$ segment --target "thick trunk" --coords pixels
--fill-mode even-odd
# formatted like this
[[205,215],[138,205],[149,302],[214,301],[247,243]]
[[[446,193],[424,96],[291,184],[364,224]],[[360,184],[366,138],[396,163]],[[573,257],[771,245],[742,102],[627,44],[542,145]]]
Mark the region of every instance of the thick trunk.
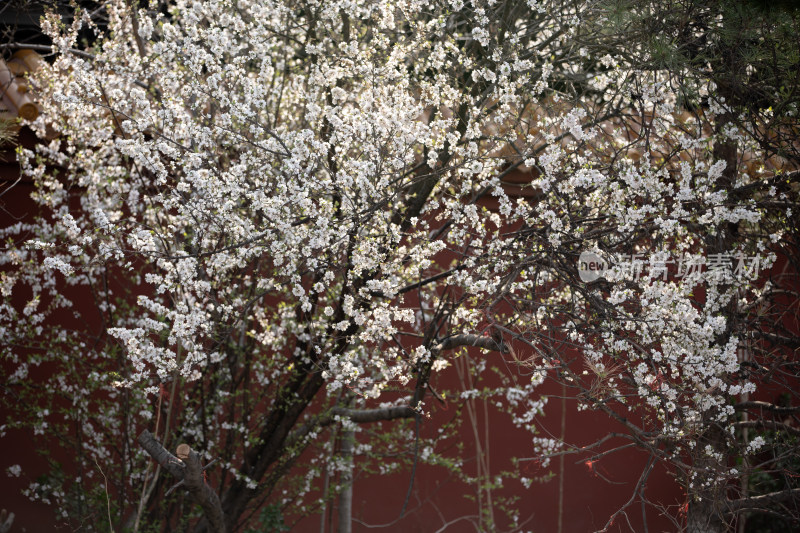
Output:
[[[690,492],[687,516],[687,533],[722,533],[728,531],[725,487],[712,480],[712,486]],[[718,426],[712,423],[697,446],[698,455],[694,460],[694,466],[699,468],[702,473],[700,481],[709,479],[713,480],[717,472],[724,470],[725,465],[704,453],[706,445],[710,445],[714,452],[725,450],[725,438]],[[731,190],[736,182],[738,167],[738,147],[736,141],[729,139],[718,139],[713,146],[713,155],[715,160],[725,160],[726,166],[716,186],[717,190]],[[737,229],[735,224],[721,223],[714,234],[709,234],[707,242],[707,253],[712,254],[729,252],[729,248]],[[732,332],[733,318],[736,312],[737,299],[733,298],[725,309],[725,314],[728,321],[728,328],[717,340],[720,346],[727,342]],[[715,129],[718,134],[723,132],[733,119],[732,114],[726,113],[717,118]],[[719,91],[725,93],[725,87]]]
[[687,522],[687,533],[723,533],[728,531],[727,525],[723,519],[723,515],[722,511],[719,507],[720,504],[711,493],[706,497],[689,503]]
[[203,508],[205,528],[215,533],[226,533],[225,518],[220,501],[215,491],[205,482],[202,465],[198,454],[192,450],[188,444],[182,444],[178,447],[177,456],[173,455],[161,445],[149,431],[145,430],[138,436],[138,441],[144,450],[168,472],[179,481],[176,487],[181,486],[187,490],[198,504]]
[[[284,443],[290,432],[305,409],[322,386],[324,382],[320,374],[316,373],[295,393],[293,398],[277,409],[278,416],[273,417],[278,423],[270,426],[275,429],[270,432],[262,432],[265,443],[253,449],[247,454],[246,463],[251,467],[244,473],[252,479],[261,480],[268,468],[278,460],[282,453]],[[226,517],[228,531],[234,531],[239,520],[247,505],[258,492],[257,489],[247,488],[245,481],[241,480],[233,483],[226,492],[222,500],[222,504]],[[207,531],[201,527],[199,531]]]
[[694,459],[693,463],[701,474],[695,482],[695,486],[709,480],[711,485],[704,488],[690,489],[687,516],[687,533],[721,533],[729,531],[726,517],[728,513],[727,500],[724,483],[713,481],[724,468],[714,456],[705,453],[706,446],[710,446],[713,454],[723,447],[725,440],[724,436],[719,428],[712,426],[706,433],[697,446],[698,455]]

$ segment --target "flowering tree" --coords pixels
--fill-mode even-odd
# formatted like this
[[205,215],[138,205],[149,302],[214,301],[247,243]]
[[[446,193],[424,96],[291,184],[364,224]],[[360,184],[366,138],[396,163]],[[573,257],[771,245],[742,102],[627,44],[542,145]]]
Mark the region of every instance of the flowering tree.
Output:
[[[490,397],[531,433],[545,403],[536,390],[547,379],[560,380],[583,408],[601,411],[617,422],[619,431],[582,448],[534,436],[531,455],[589,454],[590,460],[636,445],[651,456],[629,501],[647,503],[646,480],[655,463],[668,463],[687,492],[689,530],[718,532],[743,511],[793,509],[795,486],[757,492],[752,475],[768,476],[796,456],[795,406],[750,400],[761,377],[795,375],[796,329],[774,317],[792,285],[756,283],[776,259],[774,251],[796,222],[797,160],[786,129],[795,127],[796,103],[786,103],[774,128],[761,104],[733,102],[693,63],[677,66],[642,63],[655,53],[641,42],[626,54],[608,31],[611,12],[577,2],[186,0],[138,3],[109,0],[97,11],[78,10],[68,24],[51,14],[41,24],[53,41],[53,63],[32,79],[44,112],[31,126],[47,141],[18,155],[44,214],[38,219],[4,228],[1,322],[7,389],[18,398],[19,422],[74,446],[77,476],[58,473],[31,488],[30,496],[50,499],[69,521],[107,504],[109,522],[134,530],[188,519],[196,530],[235,531],[290,504],[301,513],[318,512],[336,494],[346,492],[349,452],[390,471],[398,454],[459,470],[463,462],[420,440],[419,427],[438,398],[437,376],[463,356],[477,381],[489,368],[481,347],[514,364],[501,377],[504,386],[457,391],[461,398]],[[79,330],[47,318],[68,308],[83,314],[88,294],[102,326]],[[515,171],[531,175],[524,197],[509,198],[503,180]],[[203,482],[202,463],[219,460],[218,495]],[[46,386],[25,379],[37,364],[53,372]],[[691,73],[692,102],[669,81]],[[498,527],[490,513],[482,513],[478,528]],[[201,506],[173,497],[186,489]],[[103,463],[105,482],[96,479],[96,462]],[[189,441],[174,457],[166,449]]]

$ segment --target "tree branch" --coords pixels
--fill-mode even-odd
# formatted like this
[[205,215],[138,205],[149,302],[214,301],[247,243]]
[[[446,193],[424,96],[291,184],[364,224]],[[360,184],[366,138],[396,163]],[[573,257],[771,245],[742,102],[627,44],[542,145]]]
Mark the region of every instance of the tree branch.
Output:
[[148,430],[144,430],[139,436],[137,440],[140,445],[153,459],[172,475],[179,480],[183,480],[185,476],[185,464],[179,459],[163,447]]
[[794,488],[794,489],[770,493],[762,495],[729,501],[727,513],[732,514],[748,510],[767,509],[778,506],[788,501],[796,500],[800,499],[800,488]]
[[463,346],[471,346],[504,353],[508,351],[507,347],[503,342],[498,342],[491,337],[468,334],[461,334],[448,337],[443,340],[434,348],[433,352],[438,352]]
[[731,424],[733,427],[740,428],[760,428],[775,431],[783,431],[795,436],[800,436],[800,430],[786,424],[764,420],[753,420],[751,421],[742,421]]
[[788,407],[783,407],[762,401],[746,401],[734,405],[734,410],[740,411],[750,409],[758,409],[771,411],[777,413],[782,413],[786,414],[793,413],[800,411],[800,406]]
[[225,533],[226,529],[221,503],[216,493],[205,481],[203,477],[203,468],[200,462],[199,455],[185,444],[179,445],[179,450],[183,449],[183,460],[170,453],[153,436],[149,431],[144,430],[137,439],[142,448],[165,469],[180,481],[198,504],[203,508],[204,514],[210,525],[211,531],[218,533]]
[[337,407],[332,410],[332,415],[345,417],[356,423],[366,423],[403,418],[412,418],[417,413],[413,409],[407,406],[396,406],[394,407],[389,407],[359,410],[349,409]]

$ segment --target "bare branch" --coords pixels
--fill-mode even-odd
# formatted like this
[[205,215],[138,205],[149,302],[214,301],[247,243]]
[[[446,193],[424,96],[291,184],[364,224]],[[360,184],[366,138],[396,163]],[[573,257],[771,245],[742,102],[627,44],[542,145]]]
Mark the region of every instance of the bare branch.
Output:
[[504,353],[508,351],[507,346],[501,342],[499,343],[491,337],[469,334],[453,335],[445,339],[434,348],[435,353],[464,346],[471,346]]
[[741,411],[751,409],[758,409],[772,411],[772,412],[786,414],[800,412],[800,406],[788,407],[783,407],[762,401],[746,401],[734,405],[734,410]]
[[337,407],[332,410],[332,414],[348,418],[352,421],[358,423],[366,423],[403,418],[413,418],[417,412],[407,406],[396,406],[392,407],[358,410]]
[[186,458],[184,462],[163,447],[153,436],[149,431],[145,430],[138,436],[138,442],[153,459],[180,481],[182,481],[186,489],[203,509],[206,518],[210,525],[211,531],[218,533],[226,533],[224,515],[220,501],[215,491],[205,483],[203,476],[203,469],[198,454],[190,449],[188,445],[183,444],[178,447],[178,453]]
[[211,530],[217,533],[225,533],[226,529],[225,526],[224,513],[218,495],[204,480],[203,471],[199,456],[196,452],[191,450],[185,462],[186,466],[186,476],[183,480],[187,490],[202,507],[205,515],[210,524]]
[[180,480],[184,479],[185,475],[185,464],[179,459],[163,447],[148,430],[143,430],[137,440],[144,450],[165,469],[172,475]]
[[800,487],[794,489],[769,493],[767,494],[734,500],[728,502],[728,514],[732,514],[744,511],[748,511],[773,508],[788,502],[794,502],[795,506],[800,500]]
[[796,436],[800,436],[800,430],[786,424],[764,420],[754,420],[752,421],[742,421],[731,424],[735,427],[740,428],[746,427],[751,428],[761,428],[776,431],[782,431]]

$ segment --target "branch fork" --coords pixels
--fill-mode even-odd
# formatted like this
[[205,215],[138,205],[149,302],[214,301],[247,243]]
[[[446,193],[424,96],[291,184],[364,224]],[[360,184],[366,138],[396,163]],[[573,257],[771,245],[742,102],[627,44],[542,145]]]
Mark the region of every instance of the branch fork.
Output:
[[192,450],[188,444],[180,444],[176,451],[177,456],[172,454],[162,446],[148,430],[143,430],[137,440],[144,450],[166,470],[178,480],[177,484],[170,489],[168,493],[183,485],[193,498],[202,508],[211,530],[215,533],[225,533],[226,529],[223,510],[218,495],[204,480],[204,470],[214,462],[202,467],[198,453]]

